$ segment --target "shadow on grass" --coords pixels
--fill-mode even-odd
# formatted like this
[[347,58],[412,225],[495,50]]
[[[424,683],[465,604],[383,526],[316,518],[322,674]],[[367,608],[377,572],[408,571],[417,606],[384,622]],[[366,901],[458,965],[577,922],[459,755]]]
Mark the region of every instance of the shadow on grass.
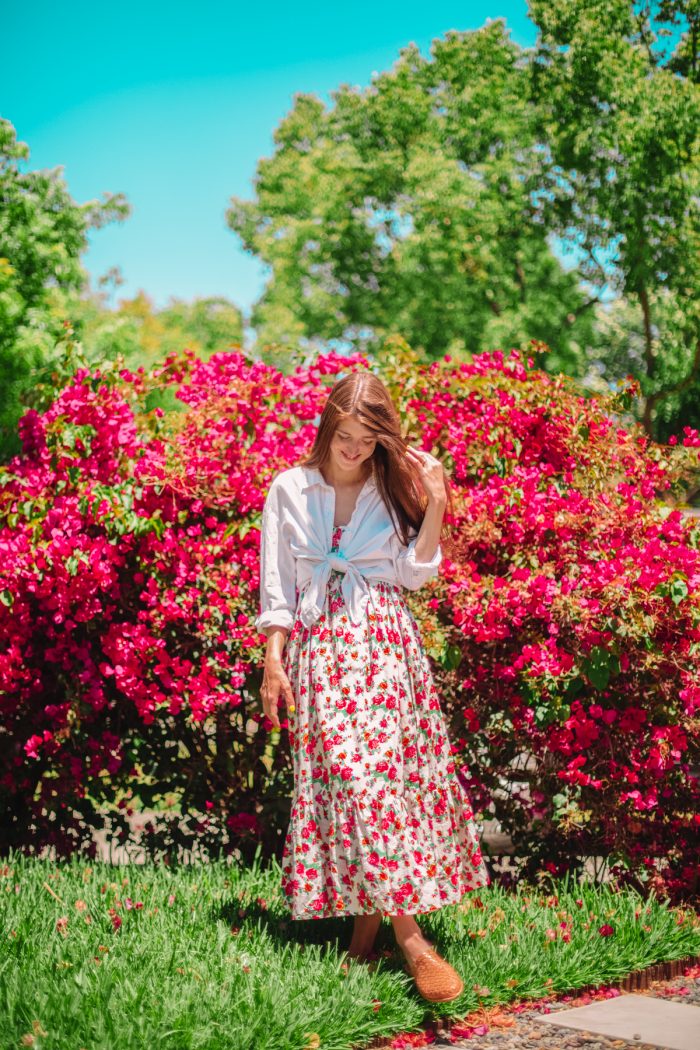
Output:
[[[311,919],[292,919],[287,912],[280,914],[277,906],[273,909],[262,906],[254,899],[244,903],[233,899],[210,911],[212,919],[225,922],[232,930],[238,928],[238,937],[245,937],[255,929],[281,948],[290,943],[301,945],[318,945],[322,958],[329,954],[340,955],[348,948],[352,935],[354,916]],[[404,956],[397,944],[390,919],[384,916],[375,938],[371,969],[380,958],[384,967],[404,969]],[[423,931],[430,941],[441,951],[440,939],[424,926]]]

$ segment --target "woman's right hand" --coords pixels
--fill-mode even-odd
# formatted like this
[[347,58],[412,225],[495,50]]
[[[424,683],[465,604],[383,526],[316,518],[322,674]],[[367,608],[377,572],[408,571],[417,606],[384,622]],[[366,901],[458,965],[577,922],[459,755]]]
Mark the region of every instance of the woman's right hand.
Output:
[[274,728],[279,729],[280,724],[277,712],[280,696],[284,697],[288,711],[295,711],[295,703],[293,691],[287,675],[280,661],[269,662],[265,661],[263,680],[261,687],[261,695],[264,712],[273,724]]

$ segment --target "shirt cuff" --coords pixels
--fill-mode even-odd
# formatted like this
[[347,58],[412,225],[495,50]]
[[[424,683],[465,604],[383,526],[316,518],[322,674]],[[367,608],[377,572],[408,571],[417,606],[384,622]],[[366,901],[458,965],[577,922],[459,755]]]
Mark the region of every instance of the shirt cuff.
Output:
[[430,578],[436,575],[442,560],[442,550],[439,544],[432,558],[428,561],[421,561],[417,560],[415,552],[417,537],[414,537],[406,547],[404,556],[405,564],[405,569],[409,579],[409,587],[417,589]]
[[406,559],[409,564],[417,569],[438,568],[442,559],[442,553],[440,544],[437,545],[436,551],[432,558],[428,561],[418,561],[415,553],[417,537],[414,537],[407,546],[406,555]]
[[261,632],[263,628],[278,626],[290,630],[294,622],[294,614],[283,610],[264,612],[255,619],[255,627],[258,632]]

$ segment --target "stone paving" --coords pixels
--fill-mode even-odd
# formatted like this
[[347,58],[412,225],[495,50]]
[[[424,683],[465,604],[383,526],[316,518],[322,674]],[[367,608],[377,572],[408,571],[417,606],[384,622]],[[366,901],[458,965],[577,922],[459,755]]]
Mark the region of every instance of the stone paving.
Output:
[[[598,999],[590,1005],[590,994],[536,1005],[517,1014],[494,1012],[488,1032],[476,1030],[466,1039],[457,1025],[450,1034],[439,1035],[426,1045],[436,1050],[459,1048],[466,1050],[659,1050],[700,1050],[700,966],[686,967],[688,975],[651,983],[648,989],[622,993],[615,999]],[[660,1008],[679,1004],[697,1012],[696,1019],[689,1013],[681,1025],[670,1011],[658,1016],[666,1027],[666,1040],[662,1042],[646,1040],[647,1033],[657,1039],[658,1032],[652,1033],[641,1010],[637,1009],[637,1024],[629,1039],[606,1033],[609,1017],[609,1004],[622,1001],[623,997],[637,1001],[639,997],[655,1000]],[[557,1024],[553,1015],[574,1011],[583,1004],[591,1011],[587,1022],[590,1027],[579,1030]]]

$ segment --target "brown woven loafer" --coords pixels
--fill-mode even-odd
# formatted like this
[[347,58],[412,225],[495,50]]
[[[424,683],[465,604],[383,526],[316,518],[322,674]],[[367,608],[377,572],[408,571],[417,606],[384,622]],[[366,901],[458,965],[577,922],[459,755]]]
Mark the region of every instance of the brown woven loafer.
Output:
[[413,978],[420,994],[429,1001],[438,1002],[448,1001],[456,998],[462,993],[464,986],[463,980],[454,968],[431,947],[424,951],[412,962],[407,962],[406,970]]

